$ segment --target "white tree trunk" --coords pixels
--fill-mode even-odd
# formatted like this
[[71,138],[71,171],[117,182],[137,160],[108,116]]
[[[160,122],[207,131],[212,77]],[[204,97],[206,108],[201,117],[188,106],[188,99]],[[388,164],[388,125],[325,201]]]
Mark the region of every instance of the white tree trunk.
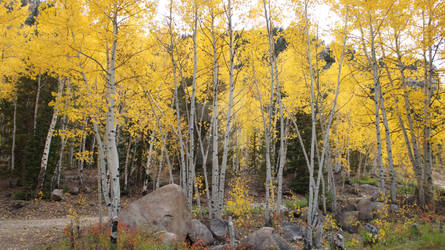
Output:
[[400,49],[400,38],[396,32],[394,36],[395,39],[396,51],[398,63],[398,68],[400,72],[403,91],[404,106],[407,116],[409,132],[410,131],[411,143],[409,137],[400,114],[399,115],[399,120],[402,130],[404,136],[405,142],[407,149],[417,181],[418,185],[418,189],[417,196],[419,205],[423,206],[425,202],[424,192],[423,185],[423,172],[421,164],[421,156],[414,128],[412,115],[412,111],[410,106],[409,95],[407,88],[405,74],[405,67],[402,61],[402,55]]
[[33,133],[35,133],[37,121],[38,110],[38,106],[40,94],[41,86],[41,74],[39,71],[37,82],[37,86],[35,102],[34,107],[33,124]]
[[234,94],[234,55],[233,37],[232,16],[232,9],[231,0],[228,0],[227,11],[228,26],[229,38],[230,61],[229,70],[229,96],[227,116],[224,138],[223,155],[220,172],[219,189],[219,198],[218,205],[219,203],[218,213],[220,217],[224,206],[224,199],[225,177],[227,167],[228,149],[229,149],[230,137],[232,118],[232,113]]
[[[316,111],[314,105],[315,100],[314,85],[314,75],[312,67],[311,54],[311,39],[308,24],[309,20],[308,19],[307,12],[308,2],[305,2],[305,25],[307,44],[307,51],[311,85],[311,106],[312,128],[312,133],[310,157],[309,172],[310,177],[309,196],[309,205],[307,219],[308,224],[307,231],[307,240],[317,248],[321,245],[322,229],[322,224],[319,217],[318,207],[319,189],[323,171],[323,169],[326,153],[328,151],[330,130],[335,112],[340,87],[342,66],[345,53],[347,37],[347,31],[348,13],[347,8],[345,14],[344,35],[344,39],[339,66],[335,96],[329,115],[323,137],[323,142],[322,151],[319,163],[317,182],[315,186],[314,173],[315,163],[314,161],[315,147],[317,143],[316,134]],[[315,238],[312,237],[314,232],[315,229]]]
[[[432,170],[433,166],[432,156],[431,129],[431,108],[430,110],[432,95],[432,76],[434,68],[433,63],[433,53],[436,54],[439,46],[438,45],[435,52],[433,52],[432,46],[430,43],[424,52],[424,70],[425,74],[424,83],[424,105],[423,114],[423,140],[424,176],[424,184],[425,200],[427,205],[432,206],[434,201],[433,192]],[[428,41],[428,42],[432,42],[431,31],[428,29],[431,29],[431,17],[429,17],[428,20],[424,20],[424,39]],[[427,21],[427,27],[425,27],[425,21]]]
[[58,114],[58,110],[57,105],[58,101],[61,97],[63,89],[64,82],[59,77],[58,84],[58,90],[56,99],[56,103],[52,117],[45,144],[42,159],[41,158],[40,170],[38,178],[38,182],[37,184],[35,193],[37,194],[43,189],[45,178],[47,167],[50,147],[53,134],[56,125]]
[[195,161],[194,152],[195,148],[194,141],[194,127],[195,129],[194,123],[196,111],[195,108],[196,91],[198,63],[197,47],[198,17],[198,4],[196,0],[193,3],[194,12],[193,17],[193,59],[194,57],[193,70],[192,93],[190,103],[190,107],[189,130],[189,159],[188,163],[187,176],[183,175],[184,183],[184,190],[187,197],[187,203],[190,210],[192,209],[193,187],[192,189],[193,181],[192,175],[194,171],[195,165]]
[[127,190],[128,186],[128,163],[130,155],[130,151],[132,144],[132,139],[131,134],[129,140],[127,147],[126,154],[126,156],[124,166],[124,187],[125,191],[129,191]]
[[[83,170],[85,162],[84,156],[85,150],[86,139],[86,135],[82,135],[81,141],[80,143],[79,152],[81,157],[78,162],[78,183],[79,189],[82,189],[83,187]],[[85,131],[86,126],[87,128],[87,120],[86,120],[82,127],[82,131],[86,132]]]
[[110,216],[113,222],[110,238],[113,245],[115,245],[117,240],[117,232],[118,216],[120,209],[120,189],[119,166],[119,159],[116,142],[116,132],[115,109],[115,105],[116,83],[115,79],[116,69],[115,67],[117,48],[118,21],[115,13],[112,20],[113,26],[113,38],[111,50],[108,66],[106,90],[107,109],[105,130],[106,138],[106,151],[107,163],[111,176],[111,198],[112,207]]
[[[181,172],[184,178],[185,177],[185,173],[187,166],[186,167],[185,151],[185,147],[184,145],[181,124],[181,120],[179,103],[178,90],[178,86],[176,68],[176,64],[174,52],[175,51],[175,47],[173,31],[173,0],[170,0],[170,17],[169,22],[170,44],[170,54],[172,66],[174,84],[175,106],[176,112],[177,128],[180,145],[180,154]],[[184,187],[186,182],[183,182]]]
[[148,193],[148,180],[150,173],[150,168],[152,156],[153,150],[154,141],[155,137],[153,133],[152,138],[150,142],[149,149],[149,150],[145,167],[145,172],[146,176],[144,180],[144,182],[142,194],[144,195]]
[[[382,155],[381,135],[380,128],[380,93],[381,93],[380,89],[379,68],[376,56],[375,43],[375,33],[372,24],[369,24],[369,28],[371,49],[371,55],[369,55],[367,50],[364,35],[363,29],[360,25],[361,38],[363,50],[370,66],[372,67],[372,72],[374,84],[374,92],[375,114],[376,140],[377,146],[377,167],[380,171],[379,175],[380,179],[380,192],[385,195],[385,177],[383,168]],[[371,21],[371,16],[369,16],[369,17]]]
[[274,72],[274,48],[273,29],[270,16],[270,6],[266,4],[266,0],[263,0],[264,16],[265,16],[269,47],[270,73],[271,81],[270,94],[270,98],[268,106],[268,123],[264,133],[265,133],[266,161],[266,190],[265,223],[266,226],[272,225],[272,219],[271,212],[273,204],[270,204],[270,198],[271,194],[272,182],[272,168],[270,156],[271,144],[272,144],[271,139],[272,121],[274,116],[273,112],[274,106],[275,89]]
[[380,94],[379,92],[380,100],[380,108],[382,112],[382,116],[385,130],[386,148],[387,148],[388,162],[390,174],[390,194],[391,202],[395,203],[396,201],[396,184],[394,167],[392,149],[392,145],[390,135],[388,120],[387,118],[385,105],[384,104],[384,99],[382,95],[381,89],[379,88]]
[[[62,130],[61,141],[61,145],[58,162],[54,172],[53,179],[56,183],[56,188],[60,188],[60,179],[62,170],[63,156],[64,151],[67,140],[66,136],[67,118],[68,117],[64,116],[62,122]],[[54,181],[51,182],[54,183]]]
[[16,130],[17,126],[16,126],[17,108],[17,93],[16,93],[14,98],[13,107],[14,105],[13,118],[13,128],[12,137],[11,156],[11,162],[10,169],[13,170],[15,169],[15,153],[16,135]]

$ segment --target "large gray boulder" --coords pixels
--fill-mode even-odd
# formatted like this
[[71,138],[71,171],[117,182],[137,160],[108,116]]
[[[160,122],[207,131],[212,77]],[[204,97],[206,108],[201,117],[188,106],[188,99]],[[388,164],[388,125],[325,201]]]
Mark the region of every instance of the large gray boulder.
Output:
[[264,227],[250,234],[249,235],[246,242],[245,241],[244,247],[247,247],[249,249],[254,248],[252,249],[261,250],[277,249],[284,250],[290,250],[291,248],[289,244],[282,238],[274,232],[274,228],[268,227]]
[[379,218],[384,214],[386,213],[386,209],[384,203],[375,201],[372,201],[368,199],[363,199],[358,202],[357,206],[359,213],[359,219],[363,221],[369,221],[373,219]]
[[341,229],[340,230],[329,235],[328,234],[328,239],[330,243],[330,249],[337,249],[344,250],[345,248],[345,238]]
[[228,230],[228,226],[226,222],[220,219],[211,219],[209,224],[209,228],[211,232],[216,239],[220,241],[225,241]]
[[280,226],[282,231],[284,232],[284,235],[286,239],[292,242],[293,241],[295,241],[302,240],[304,236],[304,228],[295,223],[286,221],[282,221]]
[[188,235],[190,239],[193,243],[201,242],[205,245],[209,245],[213,243],[214,239],[212,234],[208,228],[202,223],[199,220],[193,219],[190,225],[190,229]]
[[190,229],[191,217],[190,211],[187,207],[186,198],[180,186],[174,184],[170,184],[162,187],[155,191],[131,203],[121,211],[120,216],[121,222],[131,227],[136,227],[149,228],[155,231],[164,231],[173,233],[180,239],[185,239]]
[[164,232],[164,231],[159,233],[159,240],[166,246],[172,247],[175,246],[178,240],[176,235],[174,233],[168,232]]
[[338,221],[342,228],[343,229],[351,233],[357,233],[358,231],[359,225],[358,221],[359,215],[359,211],[344,211],[338,215],[337,218]]
[[71,186],[70,188],[69,186],[69,193],[73,195],[77,195],[81,192],[80,191],[79,187],[75,186]]
[[63,198],[63,193],[64,195],[63,189],[54,189],[51,193],[50,198],[51,200],[56,201],[61,201]]
[[357,205],[357,208],[359,212],[359,219],[363,221],[367,221],[372,220],[373,217],[371,205],[372,201],[371,201],[368,199],[363,199],[359,201]]

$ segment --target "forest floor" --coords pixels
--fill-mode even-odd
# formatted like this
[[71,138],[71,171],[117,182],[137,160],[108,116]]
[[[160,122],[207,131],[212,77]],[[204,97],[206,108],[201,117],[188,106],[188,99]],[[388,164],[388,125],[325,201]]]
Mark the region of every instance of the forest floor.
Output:
[[[42,246],[49,243],[50,244],[63,236],[64,229],[70,224],[71,219],[67,217],[64,218],[26,219],[0,220],[0,249],[29,249],[38,246]],[[99,217],[83,217],[80,224],[82,229],[89,226],[99,222]]]
[[[99,222],[98,216],[99,212],[97,201],[97,187],[96,170],[92,169],[86,169],[84,173],[85,179],[85,185],[91,189],[83,190],[79,195],[73,195],[66,191],[62,201],[54,201],[37,199],[24,201],[25,200],[16,200],[14,197],[24,189],[21,187],[12,187],[7,183],[0,183],[0,249],[32,249],[36,247],[41,247],[52,244],[57,241],[66,236],[65,229],[69,228],[71,224],[71,216],[75,215],[75,217],[80,218],[80,228],[81,230]],[[338,185],[339,199],[344,203],[349,203],[359,199],[371,196],[373,193],[366,189],[352,190],[349,185]],[[254,199],[255,204],[263,205],[264,201],[264,195],[260,186],[261,181],[257,180],[252,180],[252,184],[250,192]],[[444,173],[434,173],[435,184],[445,188],[445,177]],[[132,201],[140,197],[140,195],[122,196],[122,207],[124,207]],[[70,172],[66,172],[65,176],[71,176],[70,180],[64,186],[75,185],[75,171]],[[104,210],[103,214],[107,214]]]
[[[80,218],[81,229],[99,222],[99,210],[97,202],[97,182],[95,169],[84,169],[84,180],[85,186],[90,188],[76,195],[65,192],[62,201],[55,201],[35,199],[31,200],[16,200],[15,197],[23,191],[23,187],[17,187],[9,185],[9,180],[5,180],[0,185],[0,249],[30,249],[47,244],[50,244],[64,236],[64,229],[69,227],[71,223],[71,216],[75,214]],[[138,197],[132,197],[122,196],[122,203],[123,208],[132,200]],[[66,171],[65,176],[75,176],[75,171]],[[68,186],[75,185],[74,178],[69,178],[73,180],[65,184]]]

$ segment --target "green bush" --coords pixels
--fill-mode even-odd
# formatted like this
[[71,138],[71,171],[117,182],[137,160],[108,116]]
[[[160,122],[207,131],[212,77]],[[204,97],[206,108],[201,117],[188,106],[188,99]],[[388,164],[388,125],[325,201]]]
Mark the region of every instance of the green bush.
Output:
[[24,191],[19,191],[14,193],[13,196],[15,200],[31,200],[33,197],[33,192],[30,190],[22,190]]
[[351,182],[355,184],[368,184],[377,186],[378,180],[374,178],[371,178],[366,176],[361,178],[356,178],[356,177],[351,179]]
[[402,184],[402,186],[397,189],[397,193],[400,195],[405,194],[414,194],[415,190],[417,186],[417,182],[415,181],[403,181]]
[[405,228],[402,232],[398,232],[395,230],[389,230],[387,237],[385,241],[379,242],[370,249],[380,250],[387,249],[398,249],[402,250],[407,249],[445,249],[445,234],[432,224],[425,224],[423,225],[418,225],[416,229],[412,226]]
[[300,208],[304,208],[304,207],[308,206],[308,200],[306,199],[302,199],[300,200],[288,200],[284,202],[285,207],[291,210]]

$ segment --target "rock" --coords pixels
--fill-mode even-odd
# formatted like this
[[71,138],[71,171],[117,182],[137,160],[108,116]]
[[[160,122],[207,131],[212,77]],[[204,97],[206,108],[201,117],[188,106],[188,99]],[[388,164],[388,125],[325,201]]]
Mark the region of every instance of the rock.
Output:
[[50,198],[51,200],[56,201],[61,201],[63,197],[64,191],[63,193],[63,189],[54,189],[51,193]]
[[180,186],[173,184],[169,184],[131,203],[120,212],[121,223],[126,224],[131,227],[136,227],[134,226],[149,228],[155,231],[165,231],[173,233],[180,239],[185,239],[190,229],[191,214],[187,206],[186,198]]
[[372,202],[370,206],[370,207],[372,210],[373,219],[380,218],[382,218],[382,214],[383,215],[387,214],[386,208],[384,204],[385,203],[379,202]]
[[357,208],[359,212],[359,220],[365,221],[372,220],[373,216],[372,212],[372,208],[370,206],[372,202],[373,201],[371,201],[367,199],[363,199],[359,201],[357,205]]
[[347,204],[341,209],[343,212],[348,211],[357,211],[357,209],[356,205],[352,204],[353,203],[349,203]]
[[87,187],[89,186],[84,186],[82,189],[83,192],[86,193],[90,193],[91,192],[91,188]]
[[304,233],[304,229],[298,225],[298,224],[286,221],[282,221],[280,226],[284,233],[286,239],[290,241],[295,241],[303,239]]
[[165,245],[170,246],[174,246],[178,240],[176,234],[169,232],[160,232],[159,238],[161,242]]
[[366,199],[361,199],[363,200],[360,200],[357,206],[357,207],[359,211],[359,219],[363,221],[369,221],[376,218],[381,218],[384,213],[385,215],[385,205],[381,202],[377,202]]
[[358,221],[359,215],[359,211],[345,211],[343,212],[337,216],[338,221],[342,228],[343,229],[351,233],[357,233],[358,231],[359,225]]
[[226,222],[220,219],[211,219],[209,225],[210,223],[210,227],[209,228],[215,238],[220,241],[225,241],[228,230],[228,226]]
[[441,215],[445,215],[445,198],[443,197],[439,197],[439,198],[436,202],[435,209],[437,214]]
[[400,212],[400,210],[399,206],[395,204],[391,204],[390,207],[390,211],[393,212]]
[[190,225],[190,229],[188,235],[190,239],[193,243],[201,242],[205,245],[209,245],[213,243],[214,239],[212,234],[208,228],[198,220],[194,219],[192,219]]
[[374,226],[368,223],[364,225],[364,227],[366,231],[374,236],[376,236],[378,233],[378,229]]
[[257,250],[276,249],[284,250],[291,249],[290,245],[282,238],[278,235],[279,234],[274,233],[274,228],[268,227],[264,227],[250,234],[249,235],[245,244],[247,248],[252,248]]
[[9,187],[15,187],[19,185],[19,179],[17,178],[9,178],[8,181]]
[[340,249],[344,250],[345,248],[345,239],[343,235],[343,233],[340,228],[340,230],[336,232],[329,236],[329,240],[331,245],[331,249]]
[[378,201],[382,200],[382,198],[381,200],[382,196],[381,192],[377,190],[377,191],[374,192],[371,196],[371,200],[374,201]]
[[225,244],[223,245],[218,245],[210,247],[210,250],[230,250],[234,248],[231,248],[229,244]]
[[284,214],[288,214],[289,213],[289,209],[285,206],[284,205],[280,205],[280,212]]
[[22,200],[15,200],[17,201],[12,201],[10,205],[11,208],[14,209],[19,209],[25,206],[26,204],[26,202]]
[[403,204],[408,206],[412,206],[412,205],[416,204],[417,200],[415,196],[410,196],[404,200]]
[[80,191],[78,187],[76,186],[71,186],[73,187],[69,187],[69,193],[73,195],[78,195]]
[[376,186],[368,184],[363,184],[359,186],[367,191],[377,191],[379,188]]

